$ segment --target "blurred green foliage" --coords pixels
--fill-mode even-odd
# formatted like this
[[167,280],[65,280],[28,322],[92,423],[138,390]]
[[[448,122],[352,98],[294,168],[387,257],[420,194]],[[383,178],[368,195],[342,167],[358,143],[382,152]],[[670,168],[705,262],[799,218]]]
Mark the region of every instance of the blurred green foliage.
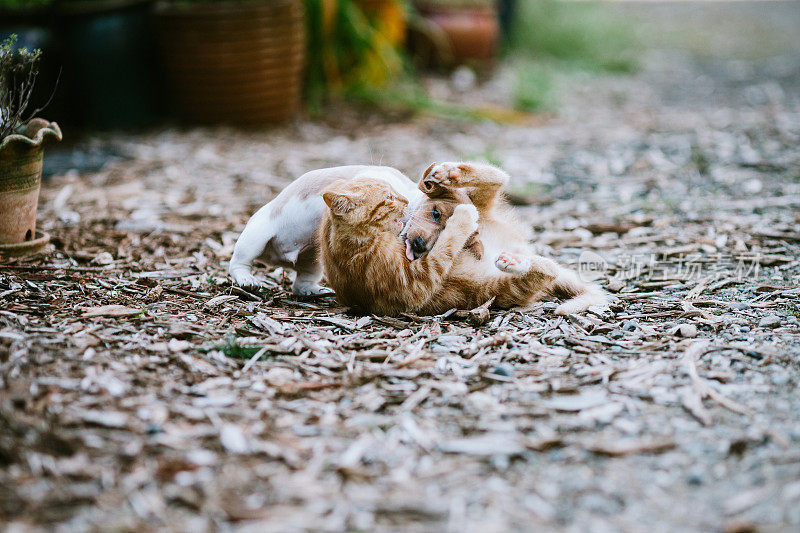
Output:
[[582,69],[628,72],[636,69],[635,42],[634,29],[597,2],[542,0],[519,0],[516,16],[508,41],[507,53],[539,59],[549,59],[570,63]]
[[505,47],[506,59],[512,63],[515,76],[513,95],[515,109],[528,112],[554,110],[557,106],[558,83],[565,77],[576,72],[631,72],[637,68],[636,41],[635,29],[610,10],[608,6],[596,2],[545,0],[519,0],[515,19]]
[[15,9],[31,7],[37,7],[51,4],[54,0],[0,0],[0,9],[5,8],[11,9]]
[[437,100],[431,97],[419,81],[410,75],[406,75],[392,83],[380,88],[372,87],[362,84],[355,84],[346,93],[348,97],[354,101],[389,112],[402,113],[418,113],[452,119],[463,120],[478,120],[488,118],[481,110],[471,108],[461,105]]
[[520,60],[514,65],[515,77],[515,84],[513,90],[513,104],[515,109],[528,112],[552,110],[555,106],[554,87],[555,82],[551,67],[547,64],[533,61]]
[[378,29],[368,18],[355,0],[304,0],[307,20],[307,59],[306,90],[309,106],[313,111],[319,110],[324,100],[332,95],[339,95],[356,86],[363,88],[380,87],[394,75],[402,70],[403,61],[401,53],[395,48],[385,34]]

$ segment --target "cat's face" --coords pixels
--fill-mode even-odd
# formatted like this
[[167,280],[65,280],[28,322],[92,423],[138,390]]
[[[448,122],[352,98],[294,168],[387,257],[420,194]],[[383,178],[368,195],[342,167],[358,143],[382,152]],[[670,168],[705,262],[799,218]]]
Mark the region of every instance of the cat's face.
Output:
[[408,205],[407,199],[398,193],[388,184],[380,180],[365,177],[334,182],[323,190],[322,195],[325,202],[334,218],[357,230],[375,232],[390,231],[395,234],[399,234],[403,225],[401,221]]

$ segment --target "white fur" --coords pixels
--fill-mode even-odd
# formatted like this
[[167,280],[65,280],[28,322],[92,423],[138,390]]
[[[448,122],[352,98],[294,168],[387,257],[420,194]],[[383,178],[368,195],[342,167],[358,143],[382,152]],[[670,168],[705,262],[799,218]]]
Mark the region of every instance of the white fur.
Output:
[[466,213],[471,223],[470,227],[470,231],[474,232],[478,230],[478,226],[479,214],[477,209],[474,205],[470,204],[461,204],[455,207],[454,214],[462,211]]
[[[250,218],[235,245],[228,271],[237,285],[256,288],[261,283],[252,273],[253,261],[293,268],[298,273],[291,288],[294,293],[304,295],[329,293],[330,289],[319,285],[323,272],[316,255],[315,236],[326,207],[320,193],[329,184],[338,179],[352,179],[358,177],[368,177],[385,181],[409,201],[409,207],[414,208],[425,196],[410,179],[392,167],[355,165],[314,170],[302,175],[288,186],[274,199],[262,207]],[[274,210],[283,205],[277,216],[272,216]]]

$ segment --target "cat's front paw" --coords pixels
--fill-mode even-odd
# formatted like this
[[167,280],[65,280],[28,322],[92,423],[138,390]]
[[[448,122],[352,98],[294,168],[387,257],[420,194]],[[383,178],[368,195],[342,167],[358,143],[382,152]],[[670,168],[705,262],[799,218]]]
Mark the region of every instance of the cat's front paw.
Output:
[[496,267],[500,270],[515,275],[524,275],[530,268],[530,262],[527,258],[507,252],[502,252],[497,258],[495,262]]
[[475,206],[471,204],[459,204],[455,209],[452,217],[459,222],[464,224],[470,233],[472,233],[478,230],[478,224],[479,214]]

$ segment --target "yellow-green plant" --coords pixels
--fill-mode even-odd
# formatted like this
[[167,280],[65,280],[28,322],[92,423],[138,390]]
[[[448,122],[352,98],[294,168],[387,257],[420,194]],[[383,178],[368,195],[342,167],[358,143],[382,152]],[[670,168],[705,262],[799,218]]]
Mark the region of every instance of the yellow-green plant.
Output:
[[304,0],[308,27],[307,35],[308,43],[306,86],[309,105],[317,109],[326,97],[342,93],[349,88],[366,86],[373,87],[382,85],[402,69],[403,62],[401,54],[388,39],[366,16],[355,0]]

